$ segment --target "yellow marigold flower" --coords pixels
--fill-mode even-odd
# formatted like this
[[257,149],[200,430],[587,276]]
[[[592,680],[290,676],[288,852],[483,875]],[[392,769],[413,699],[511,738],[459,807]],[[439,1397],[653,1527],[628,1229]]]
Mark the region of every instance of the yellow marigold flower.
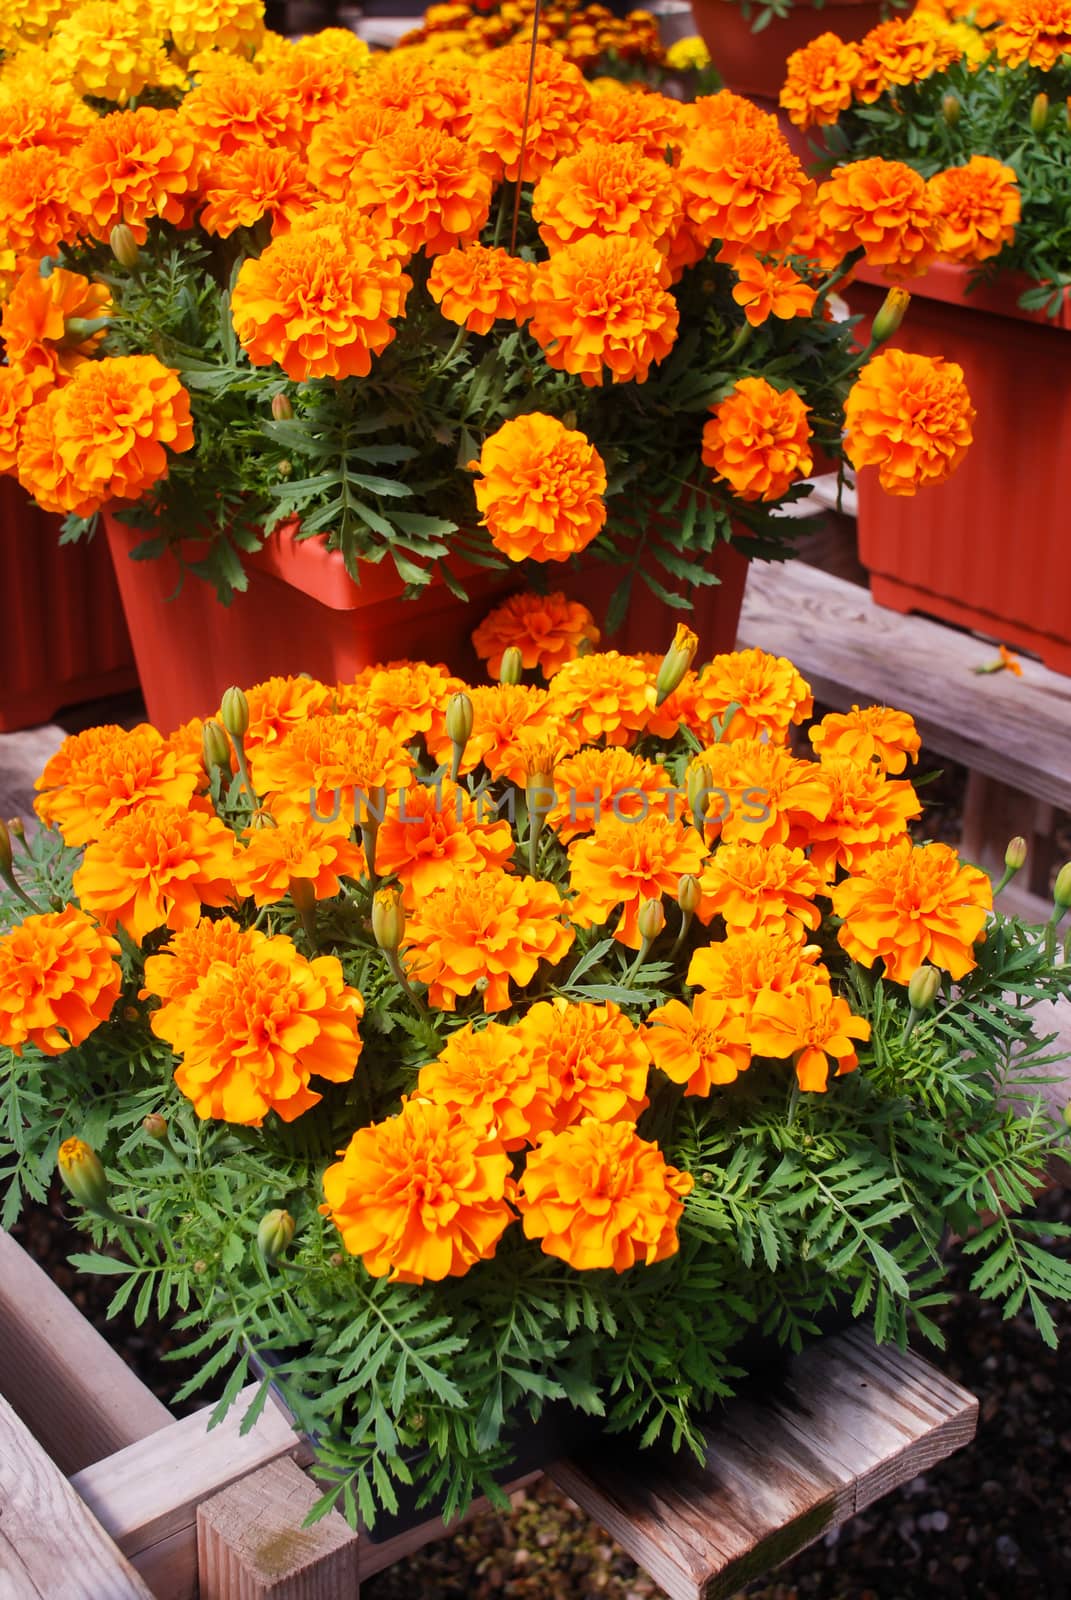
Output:
[[646,1088],[651,1056],[642,1033],[612,1001],[602,1005],[569,1002],[561,998],[534,1004],[510,1030],[522,1045],[534,1072],[549,1076],[554,1131],[560,1131],[589,1116],[606,1123],[620,1121],[634,1122],[648,1104]]
[[148,934],[163,926],[175,929],[192,927],[200,918],[202,906],[222,907],[234,898],[235,835],[217,816],[170,806],[145,804],[110,825],[86,846],[83,862],[74,873],[73,887],[81,905],[108,928],[120,923],[134,941],[140,944]]
[[772,315],[781,320],[790,320],[797,316],[810,317],[818,291],[811,287],[786,263],[765,263],[754,256],[740,255],[733,264],[738,280],[732,291],[734,300],[745,309],[745,316],[750,326],[759,326]]
[[755,1000],[748,1026],[753,1054],[778,1058],[793,1056],[799,1089],[811,1092],[826,1092],[831,1057],[836,1077],[851,1072],[859,1065],[854,1042],[870,1038],[871,1028],[868,1020],[853,1014],[847,1001],[821,984],[804,984],[791,993],[762,992]]
[[491,1021],[478,1030],[473,1023],[452,1034],[436,1060],[421,1069],[417,1086],[419,1094],[453,1111],[476,1128],[486,1128],[489,1117],[493,1134],[509,1152],[534,1143],[540,1134],[553,1126],[551,1073],[548,1061],[532,1057],[525,1049],[516,1030]]
[[90,0],[69,10],[56,25],[49,42],[49,52],[78,95],[124,104],[151,86],[178,86],[184,79],[169,62],[161,39],[135,0]]
[[830,792],[831,804],[827,815],[813,824],[811,831],[811,859],[831,876],[838,865],[855,872],[862,867],[869,855],[907,834],[907,823],[922,813],[922,803],[910,782],[887,778],[876,764],[862,765],[851,759],[825,758],[819,770]]
[[629,745],[647,724],[653,699],[645,663],[639,658],[614,651],[605,651],[596,655],[584,656],[564,665],[551,681],[549,692],[551,710],[576,726],[581,743],[593,743],[602,738],[608,745]]
[[809,445],[811,431],[807,421],[810,409],[793,389],[778,391],[763,378],[743,378],[736,381],[732,394],[712,407],[713,418],[705,424],[702,437],[702,461],[744,501],[774,501],[783,497],[794,483],[807,476],[814,464]]
[[896,775],[904,772],[910,756],[911,762],[917,764],[921,740],[911,715],[882,706],[860,707],[854,704],[848,714],[829,713],[819,723],[808,730],[808,736],[817,755],[824,761],[829,757],[842,758],[865,766],[876,762],[881,771]]
[[499,869],[488,868],[469,878],[456,878],[416,906],[407,925],[407,967],[411,976],[428,985],[430,1005],[439,1010],[454,1011],[458,998],[482,991],[485,1012],[504,1011],[510,1004],[510,979],[521,989],[531,981],[543,959],[555,966],[575,942],[575,930],[564,921],[565,906],[553,885],[527,877],[516,878]]
[[818,963],[820,946],[803,944],[803,930],[793,931],[751,930],[731,933],[724,939],[694,952],[687,972],[686,983],[710,992],[728,1004],[731,1012],[742,1017],[748,1027],[758,997],[768,993],[796,993],[801,986],[818,985],[829,988],[829,975]]
[[99,726],[67,737],[46,765],[35,786],[39,792],[34,808],[45,825],[58,828],[68,846],[84,845],[139,807],[157,804],[179,808],[188,807],[203,777],[199,752],[178,752],[151,726],[142,723],[129,731],[116,725]]
[[207,48],[248,57],[257,49],[264,37],[263,0],[167,0],[168,31],[179,54],[187,58]]
[[43,369],[39,369],[34,378],[15,366],[0,366],[0,474],[12,474],[16,471],[19,451],[21,446],[23,422],[38,398],[38,385]]
[[74,180],[75,202],[93,236],[106,241],[115,223],[127,223],[140,245],[147,240],[147,223],[158,216],[174,224],[184,222],[197,187],[201,154],[182,118],[175,112],[143,107],[136,110],[115,112],[101,119],[77,153]]
[[705,41],[697,34],[675,40],[667,49],[665,55],[665,64],[673,72],[696,70],[703,70],[711,65],[711,57]]
[[637,922],[644,902],[675,894],[681,875],[701,873],[708,852],[696,829],[662,815],[630,819],[611,816],[599,822],[589,836],[579,838],[569,847],[570,881],[575,897],[569,909],[573,922],[582,927],[607,923],[617,909],[622,913],[612,936],[634,950],[643,943]]
[[552,368],[580,376],[585,386],[600,386],[608,367],[612,382],[645,382],[651,365],[666,358],[677,338],[680,311],[668,289],[669,267],[658,249],[644,239],[581,237],[539,265],[535,274],[530,330]]
[[723,918],[727,931],[758,929],[795,932],[797,925],[812,931],[819,929],[823,916],[813,900],[829,893],[828,875],[801,850],[781,844],[722,844],[706,863],[700,878],[703,896],[698,915],[706,923],[716,915]]
[[785,80],[780,92],[779,103],[794,124],[805,131],[813,127],[833,124],[852,103],[854,83],[859,73],[861,61],[857,47],[840,39],[834,32],[824,32],[787,57]]
[[959,59],[959,48],[927,14],[917,12],[905,17],[894,17],[880,23],[869,31],[858,46],[859,66],[854,85],[855,98],[863,104],[873,103],[890,86],[903,86],[922,81],[936,72],[942,71]]
[[309,718],[331,710],[335,695],[331,688],[311,678],[295,676],[275,676],[245,690],[249,713],[249,725],[244,738],[245,749],[251,757],[261,746],[274,745]]
[[770,116],[749,125],[733,121],[703,129],[686,142],[678,171],[687,213],[703,246],[720,239],[723,247],[719,259],[730,260],[743,251],[753,254],[777,253],[790,243],[797,221],[815,188]]
[[14,250],[17,256],[37,258],[56,253],[58,245],[75,243],[81,230],[74,207],[73,167],[70,159],[53,149],[39,145],[13,151],[0,158],[0,246]]
[[316,899],[332,898],[341,891],[340,877],[359,878],[363,869],[363,851],[352,841],[347,823],[335,825],[318,823],[308,815],[283,821],[276,826],[249,830],[244,834],[245,849],[238,852],[233,867],[234,889],[239,896],[251,896],[258,907],[276,903],[287,897],[294,879],[310,884]]
[[516,848],[512,830],[507,820],[483,820],[480,801],[473,801],[465,789],[445,778],[433,785],[414,783],[390,796],[376,842],[376,867],[381,876],[396,877],[403,887],[403,900],[408,909],[417,906],[435,890],[447,888],[461,876],[477,874],[487,868],[506,869]]
[[1026,64],[1047,72],[1064,63],[1071,52],[1071,3],[1067,0],[1008,0],[1002,19],[989,37],[1001,63],[1013,68]]
[[938,251],[945,260],[970,263],[983,261],[999,254],[1005,245],[1013,241],[1021,213],[1021,199],[1016,171],[993,158],[974,155],[964,167],[949,168],[929,179],[928,190],[936,215]]
[[657,92],[632,94],[610,93],[594,96],[587,110],[579,136],[583,142],[597,140],[609,145],[631,144],[649,159],[665,160],[666,150],[678,150],[686,137],[686,106]]
[[547,680],[563,665],[577,657],[581,644],[598,645],[600,633],[588,608],[567,598],[563,592],[556,591],[546,595],[527,592],[512,596],[490,612],[472,635],[473,647],[492,678],[498,678],[504,650],[512,646],[520,649],[524,668],[530,670],[539,669]]
[[535,185],[531,210],[546,248],[552,253],[584,236],[621,236],[657,243],[677,229],[682,213],[682,199],[673,171],[664,161],[647,157],[633,145],[587,142],[574,154],[556,163]]
[[314,203],[316,194],[299,157],[285,148],[267,149],[250,145],[215,160],[202,178],[199,193],[203,205],[200,216],[201,225],[207,233],[226,239],[240,227],[252,227],[264,215],[270,216],[273,235],[286,232],[292,223]]
[[428,280],[428,292],[441,307],[444,317],[476,334],[488,334],[496,320],[511,320],[520,325],[530,316],[534,266],[505,250],[472,242],[463,247],[450,249],[436,256]]
[[312,807],[318,819],[327,820],[341,812],[352,822],[351,807],[360,821],[366,808],[377,809],[377,796],[409,783],[414,762],[387,727],[359,712],[323,713],[308,717],[271,745],[262,746],[251,762],[253,783],[259,793],[270,798],[272,812],[281,820],[296,816],[309,816]]
[[279,97],[269,80],[261,76],[250,64],[236,60],[227,64],[226,69],[203,76],[183,99],[179,116],[194,132],[202,149],[209,155],[230,155],[243,146],[300,149],[299,129],[301,117],[299,105]]
[[810,686],[790,661],[755,648],[716,655],[699,673],[694,694],[694,720],[688,723],[702,737],[709,738],[714,718],[721,722],[730,705],[736,706],[723,735],[731,740],[768,736],[778,743],[784,743],[791,725],[803,723],[813,713],[813,697]]
[[[168,1006],[166,1040],[180,1059],[174,1075],[178,1089],[190,1099],[198,1116],[258,1127],[272,1110],[289,1123],[323,1098],[308,1085],[312,1075],[334,1082],[351,1081],[362,1047],[357,1024],[364,1012],[361,994],[345,984],[340,961],[329,955],[306,961],[286,937],[274,936],[239,955],[233,967],[217,960],[183,1003]],[[156,1031],[163,1031],[163,1013],[156,1014]]]
[[419,662],[400,661],[364,669],[353,684],[338,684],[335,695],[335,709],[358,711],[390,731],[398,745],[407,745],[420,736],[429,744],[445,738],[445,708],[452,695],[464,687],[462,681],[443,667]]
[[750,1066],[751,1050],[744,1021],[725,999],[701,991],[693,997],[690,1007],[677,1000],[671,1000],[650,1012],[643,1031],[654,1065],[674,1082],[685,1085],[685,1096],[707,1096],[715,1086],[732,1082]]
[[514,1216],[505,1199],[510,1186],[510,1158],[486,1127],[476,1128],[447,1108],[411,1098],[397,1116],[355,1132],[341,1160],[328,1168],[323,1177],[326,1204],[320,1208],[337,1226],[349,1253],[360,1256],[368,1273],[377,1277],[389,1275],[392,1282],[419,1283],[464,1275],[478,1261],[493,1257],[498,1241]]
[[[323,28],[294,40],[287,41],[287,47],[292,54],[320,62],[340,63],[348,73],[359,75],[370,67],[373,59],[370,46],[348,27],[336,26]],[[258,61],[264,59],[263,46],[258,53]]]
[[368,239],[327,228],[309,233],[299,231],[274,240],[258,259],[248,258],[242,263],[230,301],[236,333],[254,365],[265,366],[276,361],[295,382],[317,377],[368,376],[373,356],[379,355],[396,336],[391,319],[403,314],[406,296],[412,284],[395,255]]
[[47,277],[42,276],[35,263],[24,268],[0,314],[0,333],[10,366],[19,368],[23,374],[45,379],[49,385],[63,381],[94,353],[106,333],[104,327],[86,337],[69,335],[67,327],[68,319],[94,320],[111,315],[113,308],[110,293],[105,285],[92,283],[85,276],[55,266]]
[[69,0],[7,0],[0,26],[0,45],[5,51],[20,46],[23,42],[46,41],[58,21],[68,8]]
[[845,450],[854,467],[877,466],[882,489],[891,494],[910,495],[923,485],[943,482],[959,464],[971,442],[974,413],[960,365],[939,358],[908,353],[895,348],[882,349],[866,364],[845,400]]
[[584,434],[543,413],[533,412],[506,421],[484,443],[479,460],[469,466],[480,474],[473,485],[477,505],[494,546],[514,561],[528,559],[561,561],[586,548],[602,529],[606,518],[605,502],[606,476],[603,460]]
[[492,177],[479,166],[477,154],[464,142],[440,130],[416,127],[405,121],[363,152],[353,169],[347,200],[358,209],[368,212],[382,232],[395,236],[412,252],[423,248],[429,256],[476,239],[490,212]]
[[99,119],[94,111],[65,86],[14,89],[4,92],[10,64],[6,63],[0,83],[0,156],[8,155],[13,150],[34,147],[47,147],[67,156],[76,149],[91,128],[95,127]]
[[50,1057],[79,1045],[108,1018],[122,985],[119,943],[80,910],[68,904],[62,911],[30,916],[0,936],[0,1045],[19,1055],[27,1042]]
[[605,749],[585,748],[557,763],[552,777],[558,800],[546,819],[564,845],[591,831],[605,818],[637,820],[651,814],[667,814],[668,794],[674,789],[669,776],[662,766],[637,756],[618,745]]
[[820,186],[816,201],[819,224],[831,234],[843,237],[845,251],[862,247],[869,264],[894,268],[900,276],[924,272],[935,258],[937,228],[933,205],[923,178],[905,163],[873,157],[835,168],[830,178]]
[[311,182],[327,197],[340,201],[347,200],[353,172],[364,153],[378,144],[405,121],[418,126],[415,115],[397,108],[362,99],[315,126],[308,147],[308,175]]
[[939,843],[916,846],[908,839],[902,839],[869,855],[859,870],[832,891],[833,912],[844,921],[837,938],[852,959],[869,968],[882,958],[887,976],[896,983],[907,984],[916,970],[927,961],[959,980],[976,965],[972,946],[982,937],[992,904],[992,886],[985,872],[961,863],[955,849]]
[[[166,1002],[183,1002],[218,961],[232,968],[240,956],[264,942],[269,937],[258,930],[243,928],[230,917],[213,918],[203,917],[190,927],[173,932],[167,943],[156,953],[148,956],[144,964],[144,986],[138,996],[143,999],[152,995]],[[154,1032],[156,1028],[158,1012],[153,1015]]]
[[[592,102],[591,93],[578,68],[544,45],[537,45],[534,80],[529,104],[528,89],[529,46],[523,44],[499,51],[489,59],[473,85],[471,111],[466,137],[473,149],[480,152],[488,171],[498,180],[534,182],[563,157],[574,153]],[[522,141],[524,149],[524,171],[520,171]]]
[[691,1176],[667,1165],[657,1145],[641,1139],[629,1123],[604,1124],[591,1118],[558,1134],[547,1134],[528,1158],[517,1196],[526,1237],[540,1240],[543,1251],[582,1271],[609,1267],[619,1274],[641,1262],[649,1266],[676,1253],[678,1248],[677,1227],[685,1197],[694,1186]]

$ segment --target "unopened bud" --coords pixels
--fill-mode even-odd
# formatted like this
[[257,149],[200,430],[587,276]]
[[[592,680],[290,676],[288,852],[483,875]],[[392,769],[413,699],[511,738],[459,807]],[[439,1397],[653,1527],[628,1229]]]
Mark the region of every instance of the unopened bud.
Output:
[[467,693],[461,691],[453,695],[447,705],[445,715],[445,730],[449,739],[453,744],[464,748],[472,734],[474,719],[473,702]]
[[345,1255],[341,1252],[335,1251],[328,1257],[328,1263],[331,1267],[336,1269],[342,1267],[345,1262]]
[[875,344],[880,344],[888,340],[898,331],[910,304],[911,294],[901,286],[893,286],[887,293],[882,305],[874,317],[871,330],[871,341]]
[[373,935],[379,948],[390,954],[396,953],[401,947],[405,932],[406,919],[400,891],[394,887],[376,891],[373,897],[371,919]]
[[647,946],[653,944],[664,930],[666,921],[662,900],[652,899],[643,903],[638,914],[637,926],[641,938]]
[[1048,95],[1040,91],[1033,100],[1029,116],[1029,123],[1031,130],[1035,135],[1040,136],[1045,132],[1048,125],[1050,112],[1050,103]]
[[277,421],[291,420],[294,415],[293,405],[285,393],[280,392],[273,396],[271,404],[272,417]]
[[941,104],[943,118],[949,127],[954,127],[959,123],[962,113],[962,104],[957,95],[951,92],[944,95]]
[[1053,889],[1053,897],[1055,905],[1062,913],[1071,907],[1071,862],[1066,862],[1057,873]]
[[109,240],[111,250],[114,257],[119,264],[128,270],[133,270],[138,264],[140,257],[140,251],[132,229],[126,223],[118,223],[111,229]]
[[316,900],[314,884],[310,879],[302,877],[289,877],[289,892],[291,900],[303,919],[315,912]]
[[210,778],[214,768],[222,768],[229,771],[231,763],[231,748],[224,729],[221,724],[213,720],[207,720],[202,727],[202,752],[204,767]]
[[0,820],[0,878],[9,879],[13,873],[13,858],[10,832],[7,824]]
[[521,681],[523,670],[523,658],[521,650],[516,645],[510,645],[503,651],[499,674],[499,682],[504,685],[518,685]]
[[277,464],[276,471],[278,476],[286,481],[293,474],[293,467],[290,459],[282,459]]
[[940,986],[940,972],[930,964],[924,964],[916,970],[908,984],[908,999],[912,1010],[919,1013],[925,1012],[931,1009],[936,1001]]
[[8,819],[7,826],[11,836],[24,842],[26,836],[25,825],[21,817],[15,817]]
[[199,1258],[193,1262],[192,1270],[195,1275],[200,1276],[204,1275],[208,1269],[208,1265],[206,1261]]
[[1013,874],[1021,870],[1025,864],[1027,857],[1028,849],[1026,840],[1021,836],[1015,836],[1008,843],[1005,854],[1005,866],[1008,872]]
[[234,740],[243,739],[249,727],[249,706],[244,692],[239,687],[231,687],[224,692],[221,702],[220,719],[224,727]]
[[168,1134],[168,1124],[166,1118],[158,1113],[150,1113],[143,1118],[142,1124],[143,1130],[148,1137],[160,1142],[166,1141]]
[[289,1211],[278,1209],[265,1214],[258,1225],[257,1234],[257,1244],[263,1258],[270,1262],[278,1260],[290,1246],[295,1234],[295,1222]]
[[656,680],[656,706],[660,706],[680,685],[691,666],[697,652],[698,642],[696,634],[681,622],[677,626],[674,639],[662,659]]
[[705,827],[706,816],[709,798],[713,786],[711,770],[705,762],[699,761],[689,766],[686,776],[686,795],[690,812],[696,827],[702,831]]
[[1064,1108],[1062,1113],[1065,1124],[1071,1129],[1071,1101]]
[[702,896],[701,886],[698,878],[690,874],[685,874],[679,879],[677,898],[681,911],[691,917],[698,910]]
[[257,807],[251,814],[248,825],[251,830],[260,831],[278,828],[278,822],[272,814],[262,807]]
[[63,344],[69,348],[80,345],[108,329],[109,319],[106,315],[91,319],[76,317],[71,317],[64,320]]
[[58,1167],[62,1178],[73,1197],[87,1209],[99,1211],[107,1207],[108,1183],[102,1163],[93,1148],[78,1138],[68,1138],[61,1144],[58,1153]]

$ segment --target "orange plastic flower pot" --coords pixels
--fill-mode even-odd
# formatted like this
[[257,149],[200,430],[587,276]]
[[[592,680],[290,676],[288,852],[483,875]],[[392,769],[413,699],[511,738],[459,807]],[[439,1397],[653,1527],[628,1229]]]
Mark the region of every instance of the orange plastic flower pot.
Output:
[[[305,672],[326,682],[350,680],[368,665],[406,658],[440,662],[479,683],[486,676],[471,647],[471,634],[493,605],[524,586],[516,573],[457,567],[470,599],[462,602],[438,579],[415,600],[402,599],[403,586],[389,561],[366,567],[360,585],[348,578],[340,552],[328,552],[320,540],[295,540],[293,526],[279,530],[248,563],[249,588],[224,608],[205,584],[190,576],[179,586],[179,568],[174,556],[135,561],[129,556],[145,536],[105,513],[104,519],[150,719],[167,731],[194,717],[211,715],[229,684],[248,686],[272,675]],[[656,600],[638,580],[626,624],[603,643],[619,649],[663,651],[680,619],[696,627],[704,654],[733,648],[748,561],[730,546],[720,546],[713,563],[722,585],[694,591],[695,612],[679,612]],[[623,570],[582,558],[576,567],[547,568],[549,585],[588,605],[601,627]]]
[[[1037,654],[1052,670],[1071,675],[1071,547],[1066,536],[1066,463],[1071,457],[1071,315],[1065,302],[1062,323],[1018,310],[1014,283],[987,288],[982,300],[966,293],[966,270],[944,265],[912,285],[912,303],[894,342],[911,351],[941,356],[962,366],[975,409],[974,441],[961,465],[945,483],[904,498],[885,495],[872,468],[861,471],[858,482],[860,558],[871,574],[871,591],[876,602],[898,611],[919,611],[984,633]],[[847,293],[853,311],[874,315],[885,289],[857,282]]]
[[845,41],[857,41],[881,20],[882,10],[880,0],[829,0],[819,8],[812,0],[793,0],[787,16],[773,18],[758,34],[751,31],[758,7],[753,1],[750,17],[745,17],[739,0],[691,0],[696,26],[709,50],[713,64],[729,90],[767,102],[767,109],[775,109],[785,76],[787,57],[822,33],[832,31]]
[[137,687],[134,659],[111,562],[103,539],[63,546],[59,544],[60,521],[38,510],[14,479],[0,479],[0,592],[4,599],[3,629],[0,633],[0,732],[9,732],[48,721],[58,710]]

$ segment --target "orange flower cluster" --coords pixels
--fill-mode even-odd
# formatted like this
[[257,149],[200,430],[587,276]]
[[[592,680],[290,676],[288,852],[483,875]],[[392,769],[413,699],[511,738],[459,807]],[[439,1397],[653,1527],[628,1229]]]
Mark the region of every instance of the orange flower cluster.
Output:
[[1005,245],[1013,240],[1021,212],[1021,199],[1016,171],[991,157],[975,155],[964,167],[949,168],[935,175],[929,182],[928,191],[936,216],[938,250],[944,260],[970,263],[979,262],[999,254]]
[[602,238],[586,233],[554,254],[536,270],[533,287],[534,310],[529,326],[533,338],[542,347],[549,367],[579,376],[586,387],[602,385],[607,367],[613,382],[646,381],[651,365],[666,358],[676,340],[679,323],[678,305],[668,290],[669,268],[659,250],[646,239],[615,235]]
[[778,391],[764,378],[744,378],[737,381],[731,394],[713,407],[713,418],[703,427],[702,460],[745,501],[771,501],[781,499],[791,486],[810,472],[813,460],[809,446],[811,434],[807,421],[808,407],[793,389]]
[[895,275],[922,274],[935,258],[937,229],[933,203],[924,180],[905,163],[874,157],[835,168],[830,178],[820,186],[816,201],[819,224],[832,236],[840,239],[844,252],[862,247],[870,264],[895,269]]
[[795,125],[806,131],[812,127],[833,124],[852,102],[854,86],[862,64],[857,48],[831,32],[824,32],[787,58],[785,81],[780,92],[780,104]]
[[119,942],[99,927],[90,916],[70,905],[60,911],[31,916],[0,937],[0,1045],[20,1054],[27,1042],[47,1055],[56,1055],[80,1044],[108,1018],[122,985]]
[[511,559],[563,560],[587,547],[605,523],[606,474],[601,458],[583,434],[567,427],[557,419],[537,412],[524,415],[503,424],[484,444],[479,460],[470,464],[480,474],[475,485],[476,502],[494,545]]
[[974,412],[960,366],[936,357],[918,356],[892,348],[880,351],[865,366],[845,401],[845,448],[854,467],[877,466],[882,488],[890,494],[913,495],[922,484],[943,482],[957,466],[971,443]]
[[474,243],[462,248],[452,248],[438,255],[429,274],[428,290],[446,318],[477,334],[488,334],[497,320],[511,320],[521,325],[531,313],[533,268],[531,264],[509,254],[506,250]]
[[577,657],[582,647],[591,648],[599,643],[600,633],[588,608],[557,591],[546,595],[523,593],[511,597],[490,612],[473,634],[473,647],[493,679],[499,675],[504,650],[509,647],[519,648],[525,670],[538,670],[549,679],[561,666]]
[[1007,67],[1015,68],[1025,63],[1048,72],[1071,56],[1071,3],[1067,0],[1007,0],[999,25],[993,30],[992,43],[999,60]]

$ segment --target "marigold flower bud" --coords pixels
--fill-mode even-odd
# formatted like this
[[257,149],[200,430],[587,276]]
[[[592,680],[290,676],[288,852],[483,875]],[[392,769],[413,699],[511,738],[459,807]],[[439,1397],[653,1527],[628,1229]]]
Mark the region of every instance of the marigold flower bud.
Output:
[[689,766],[686,776],[686,793],[689,810],[697,828],[702,831],[705,827],[708,799],[713,787],[712,773],[706,762],[698,761]]
[[205,722],[202,728],[202,752],[204,767],[210,778],[214,767],[229,770],[231,761],[230,745],[225,732],[220,723],[210,719]]
[[276,470],[277,476],[285,480],[289,479],[293,472],[293,466],[289,459],[283,459],[278,462]]
[[1055,905],[1062,913],[1071,907],[1071,862],[1066,862],[1057,873],[1053,889],[1053,897]]
[[25,826],[21,817],[13,817],[8,819],[7,827],[11,835],[21,841],[25,840]]
[[701,886],[698,878],[691,874],[685,874],[679,879],[677,898],[681,911],[690,916],[698,910],[702,896]]
[[647,946],[652,945],[665,928],[666,920],[662,900],[652,899],[644,902],[638,913],[637,925],[641,938]]
[[118,223],[111,229],[109,240],[111,250],[114,257],[119,264],[128,270],[132,270],[137,267],[140,257],[140,251],[132,229],[126,223]]
[[656,680],[656,706],[660,706],[680,685],[691,666],[697,652],[698,642],[696,634],[681,622],[676,629],[674,639],[662,659]]
[[167,1139],[168,1133],[168,1122],[160,1113],[150,1113],[143,1118],[142,1126],[145,1133],[148,1137],[161,1142]]
[[109,319],[106,315],[90,319],[78,317],[67,318],[64,323],[63,344],[68,348],[80,345],[108,327]]
[[1031,130],[1035,135],[1040,136],[1045,132],[1049,122],[1050,104],[1048,95],[1040,91],[1035,97],[1032,103],[1029,118],[1029,123]]
[[255,831],[260,831],[277,828],[278,822],[270,811],[258,806],[252,813],[249,820],[249,828]]
[[901,325],[910,303],[911,297],[910,292],[900,286],[893,286],[887,293],[882,305],[874,317],[871,330],[871,342],[876,345],[885,342],[895,334]]
[[62,1178],[73,1197],[88,1210],[101,1210],[107,1208],[108,1182],[102,1163],[93,1148],[79,1138],[67,1138],[60,1146],[58,1153],[58,1167]]
[[13,872],[13,857],[10,832],[6,823],[0,821],[0,878],[9,879]]
[[221,704],[220,719],[227,732],[236,740],[244,738],[249,726],[249,706],[244,692],[239,687],[230,687],[223,694]]
[[920,1013],[930,1010],[936,1001],[940,986],[940,974],[937,968],[925,963],[916,970],[908,984],[908,999],[912,1010]]
[[293,405],[285,393],[281,392],[272,397],[271,408],[273,418],[277,421],[290,420],[294,415]]
[[474,719],[473,703],[469,695],[463,692],[454,693],[447,705],[445,715],[445,729],[448,737],[454,745],[464,748],[472,734]]
[[957,95],[951,92],[944,95],[941,103],[944,120],[949,127],[954,127],[959,123],[962,113],[962,104]]
[[373,898],[371,916],[373,935],[379,948],[388,953],[396,953],[400,948],[404,938],[406,919],[400,891],[395,888],[386,888],[376,892]]
[[1026,862],[1028,851],[1026,840],[1021,836],[1015,836],[1008,843],[1005,854],[1005,867],[1011,873],[1015,873],[1022,869]]
[[289,1247],[294,1237],[296,1225],[290,1213],[283,1209],[276,1209],[266,1214],[260,1221],[257,1231],[257,1242],[259,1250],[266,1261],[273,1262],[280,1258]]
[[1065,1105],[1063,1112],[1063,1119],[1066,1125],[1071,1129],[1071,1102]]
[[316,898],[314,885],[310,879],[301,877],[290,877],[289,882],[289,889],[290,897],[295,907],[303,918],[315,912]]
[[523,659],[521,650],[516,646],[507,646],[503,652],[499,675],[500,683],[504,685],[518,685],[521,681],[523,670]]

